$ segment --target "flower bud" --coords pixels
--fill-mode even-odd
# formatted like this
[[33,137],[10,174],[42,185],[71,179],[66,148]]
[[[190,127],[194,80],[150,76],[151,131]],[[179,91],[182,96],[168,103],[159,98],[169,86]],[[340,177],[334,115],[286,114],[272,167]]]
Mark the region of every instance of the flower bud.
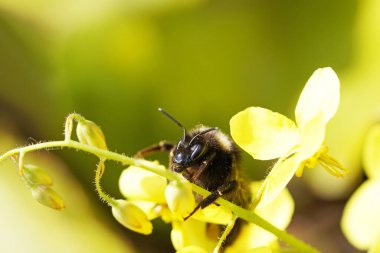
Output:
[[78,124],[76,130],[77,136],[79,140],[79,142],[85,144],[103,149],[107,149],[107,147],[104,135],[102,131],[99,126],[97,126],[94,122],[87,120],[78,120]]
[[43,185],[35,185],[31,187],[32,194],[35,199],[40,203],[46,206],[57,210],[61,210],[65,208],[64,203],[62,199],[54,190],[47,186]]
[[115,202],[112,206],[112,213],[116,220],[121,224],[127,228],[139,233],[147,235],[151,234],[153,227],[146,214],[138,207],[130,202],[123,200],[115,200]]
[[169,182],[168,186],[167,186],[165,191],[165,195],[169,209],[173,212],[177,213],[184,217],[190,214],[194,210],[195,206],[195,200],[190,183],[184,179],[182,182],[174,181]]
[[29,185],[40,185],[51,186],[53,182],[51,177],[50,177],[46,171],[34,165],[30,164],[25,164],[23,167],[24,173],[24,177]]

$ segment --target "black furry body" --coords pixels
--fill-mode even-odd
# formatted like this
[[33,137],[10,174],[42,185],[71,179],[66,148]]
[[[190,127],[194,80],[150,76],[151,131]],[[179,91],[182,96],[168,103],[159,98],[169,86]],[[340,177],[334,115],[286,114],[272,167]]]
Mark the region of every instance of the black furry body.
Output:
[[[166,141],[162,141],[158,144],[144,149],[137,153],[137,157],[143,157],[150,153],[158,151],[170,151],[169,164],[169,168],[173,171],[181,174],[189,181],[211,192],[211,194],[205,198],[195,193],[196,200],[198,204],[191,214],[184,218],[185,220],[190,217],[200,208],[205,208],[221,197],[231,202],[244,208],[248,208],[251,202],[251,193],[246,182],[240,173],[240,151],[233,140],[216,128],[212,128],[201,125],[195,127],[188,132],[181,124],[170,115],[163,110],[158,109],[183,129],[184,135],[176,145]],[[231,244],[238,234],[242,221],[237,218],[234,228],[228,236],[224,244],[225,245]],[[219,226],[222,232],[222,228],[218,225],[215,226]]]
[[[251,193],[245,180],[240,174],[240,151],[234,142],[227,136],[219,130],[200,125],[192,129],[189,133],[184,136],[180,142],[171,149],[170,154],[169,168],[174,171],[180,173],[191,182],[211,192],[211,195],[205,198],[197,194],[195,194],[198,205],[192,213],[187,218],[191,216],[197,209],[206,207],[214,202],[218,197],[222,197],[227,200],[244,208],[248,208],[251,202]],[[224,246],[231,245],[238,235],[243,222],[241,219],[237,219],[234,227],[224,242]],[[195,159],[185,159],[191,152],[191,146],[200,145],[203,147],[203,152]],[[182,163],[175,160],[182,160],[174,158],[182,153],[184,154]]]
[[[222,190],[226,190],[221,195],[226,199],[242,207],[247,208],[251,199],[251,195],[246,183],[240,174],[240,151],[232,140],[219,130],[214,130],[201,134],[211,128],[200,125],[191,130],[186,136],[184,143],[188,142],[197,136],[191,143],[193,145],[197,144],[206,146],[202,155],[188,164],[175,163],[174,156],[180,152],[185,152],[188,147],[178,144],[173,147],[170,154],[169,168],[174,171],[182,173],[183,176],[191,182],[211,192]],[[207,164],[201,173],[198,171],[206,164]],[[197,196],[198,203],[202,198]],[[229,182],[235,182],[232,186]]]

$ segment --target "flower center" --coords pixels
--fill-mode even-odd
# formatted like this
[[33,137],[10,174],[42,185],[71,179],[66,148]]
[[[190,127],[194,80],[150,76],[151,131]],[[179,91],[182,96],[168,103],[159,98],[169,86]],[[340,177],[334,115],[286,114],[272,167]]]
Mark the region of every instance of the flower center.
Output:
[[337,177],[341,177],[345,176],[348,172],[348,170],[341,165],[337,160],[329,155],[328,154],[328,148],[326,145],[322,145],[320,149],[310,158],[304,161],[297,170],[296,175],[297,176],[301,176],[303,172],[303,169],[305,166],[309,168],[313,168],[319,163],[326,171],[332,175]]

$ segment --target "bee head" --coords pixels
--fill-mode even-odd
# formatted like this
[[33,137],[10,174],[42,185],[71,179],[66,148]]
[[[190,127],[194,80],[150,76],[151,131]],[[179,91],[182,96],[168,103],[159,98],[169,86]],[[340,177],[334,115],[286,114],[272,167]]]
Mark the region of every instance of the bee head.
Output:
[[181,172],[195,163],[199,161],[202,156],[207,150],[208,145],[204,140],[204,138],[198,138],[202,136],[202,135],[211,131],[217,130],[217,128],[209,128],[202,131],[198,133],[191,137],[187,133],[186,128],[170,115],[165,111],[161,108],[157,109],[163,113],[174,122],[183,129],[183,136],[179,142],[177,143],[176,147],[173,152],[173,156],[172,161],[174,165],[174,172]]

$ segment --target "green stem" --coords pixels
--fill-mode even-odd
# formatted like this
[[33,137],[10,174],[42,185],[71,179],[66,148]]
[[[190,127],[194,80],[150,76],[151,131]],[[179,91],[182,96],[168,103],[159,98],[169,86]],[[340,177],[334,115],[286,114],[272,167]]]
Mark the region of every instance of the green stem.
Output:
[[[220,198],[215,202],[221,205],[227,207],[238,217],[251,223],[253,223],[270,232],[284,242],[291,246],[295,248],[300,252],[309,253],[317,253],[321,252],[316,249],[283,230],[279,229],[264,219],[256,214],[252,210],[248,210],[234,204],[222,198]],[[208,191],[196,185],[193,185],[193,190],[198,193],[204,195],[209,195]]]
[[101,158],[97,166],[95,177],[95,182],[96,190],[100,198],[112,206],[116,206],[116,204],[115,199],[114,199],[104,192],[102,189],[100,182],[102,175],[105,169],[105,160]]
[[[164,166],[156,164],[156,163],[141,159],[135,159],[130,157],[106,150],[80,143],[76,141],[68,140],[63,141],[54,141],[36,144],[11,150],[0,156],[0,162],[6,158],[10,157],[17,154],[46,149],[55,148],[71,148],[93,154],[104,159],[120,162],[124,165],[132,165],[137,166],[157,174],[166,178],[169,180],[175,180],[179,181],[180,179],[179,175],[171,171],[167,170]],[[238,217],[255,224],[268,231],[284,242],[298,250],[299,252],[308,253],[318,253],[319,251],[302,241],[284,231],[279,229],[253,212],[254,211],[244,209],[222,198],[218,198],[216,203],[227,207]],[[210,192],[192,183],[192,188],[197,193],[206,196],[210,194]],[[97,184],[100,183],[100,179],[101,169],[98,168],[97,173],[98,180],[96,179]],[[104,193],[106,195],[101,197],[109,196]],[[97,188],[101,186],[98,184]]]
[[220,238],[219,239],[217,244],[213,251],[213,253],[219,253],[222,247],[223,243],[232,230],[235,224],[237,217],[238,216],[233,216],[232,218],[227,225],[224,230]]
[[85,119],[84,117],[79,114],[75,113],[71,113],[66,117],[65,126],[65,131],[64,133],[65,137],[65,141],[69,141],[71,138],[71,136],[73,128],[73,121],[75,120],[80,121],[84,121]]
[[20,152],[19,154],[18,169],[19,175],[23,177],[24,175],[24,154],[25,154],[24,152]]

